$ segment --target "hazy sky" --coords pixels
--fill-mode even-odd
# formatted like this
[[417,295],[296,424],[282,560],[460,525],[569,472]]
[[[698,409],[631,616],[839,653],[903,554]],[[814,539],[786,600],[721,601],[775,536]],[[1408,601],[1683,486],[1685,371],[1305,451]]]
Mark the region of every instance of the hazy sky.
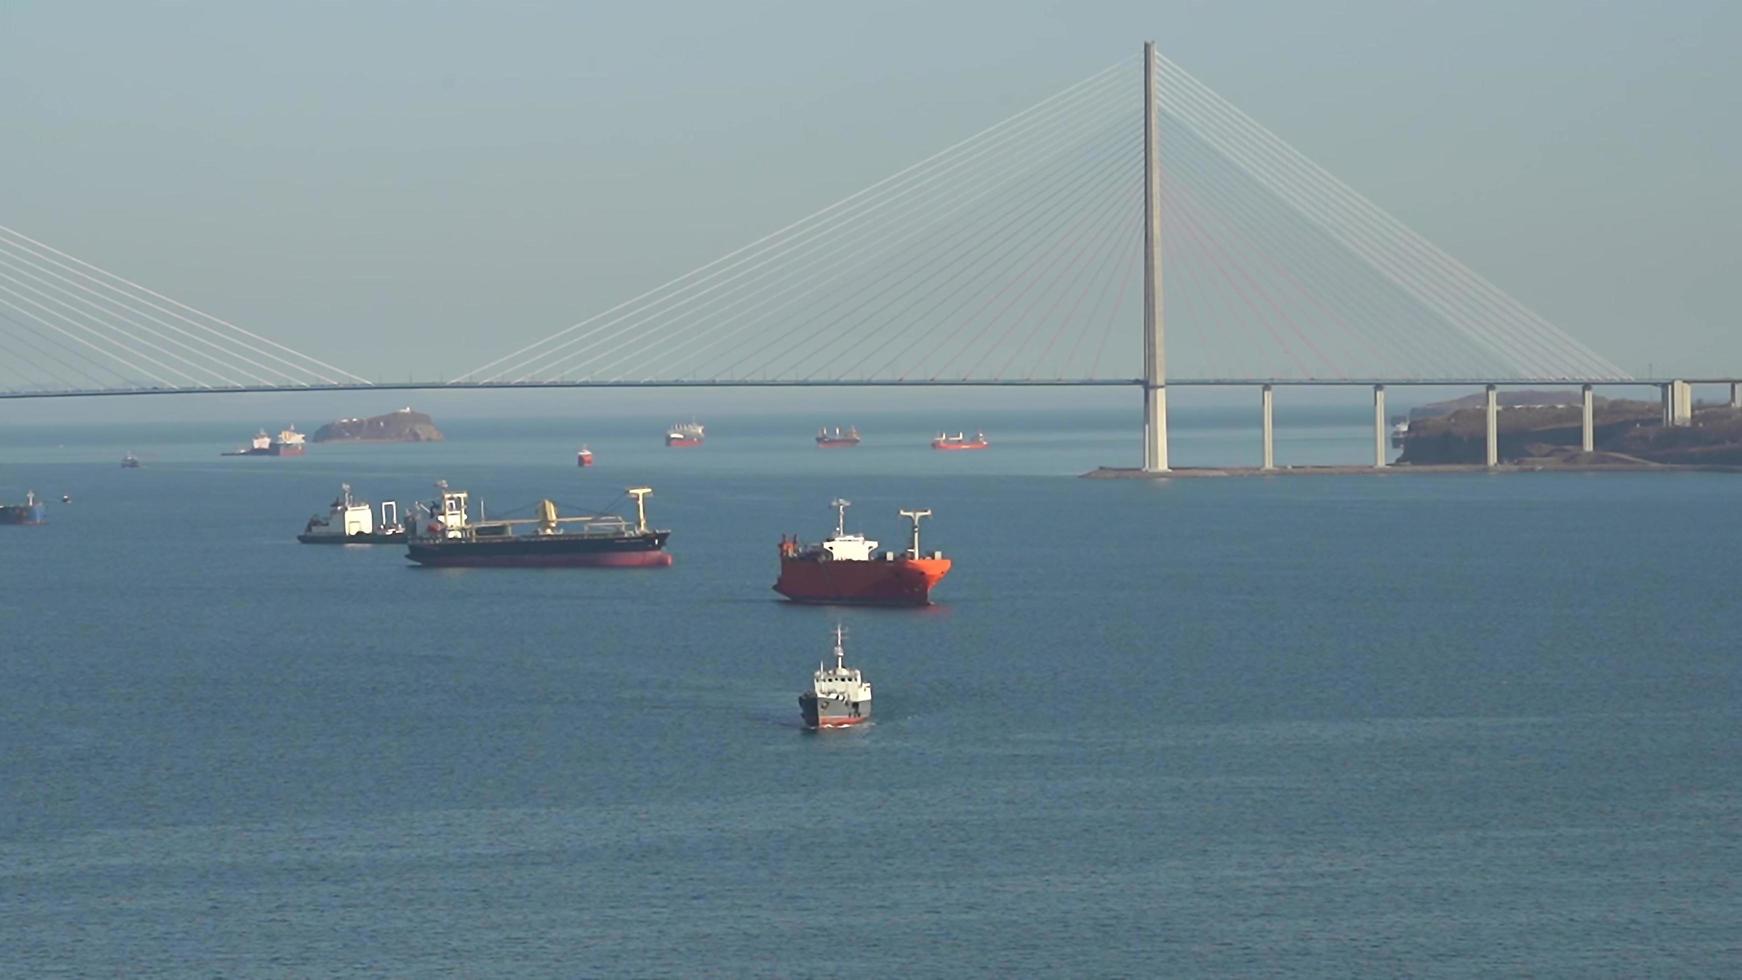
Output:
[[1337,175],[1626,370],[1742,372],[1733,288],[1742,278],[1739,107],[1742,91],[1742,4],[1721,2],[997,3],[172,3],[0,0],[0,223],[365,376],[451,376],[670,278],[923,157],[1156,40],[1165,53]]

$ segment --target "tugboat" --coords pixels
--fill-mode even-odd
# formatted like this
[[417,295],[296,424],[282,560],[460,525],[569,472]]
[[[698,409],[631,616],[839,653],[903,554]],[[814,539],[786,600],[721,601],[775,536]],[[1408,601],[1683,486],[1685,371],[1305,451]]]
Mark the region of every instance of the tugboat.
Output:
[[0,504],[0,525],[33,526],[44,524],[46,520],[46,510],[40,498],[32,491],[27,491],[25,503],[12,505]]
[[688,423],[680,423],[669,428],[665,438],[665,446],[680,448],[701,446],[704,441],[705,432],[702,425],[693,421]]
[[644,499],[653,490],[643,487],[624,491],[636,500],[638,520],[633,526],[616,514],[559,517],[555,503],[547,498],[537,504],[537,518],[487,521],[471,522],[468,515],[468,493],[449,490],[444,482],[438,485],[442,492],[441,500],[418,505],[429,517],[421,529],[413,528],[408,540],[408,559],[424,565],[474,567],[663,567],[672,564],[672,556],[662,551],[671,531],[650,529],[646,523]]
[[296,540],[309,544],[393,544],[406,542],[405,529],[399,520],[396,502],[386,501],[381,504],[379,524],[368,502],[354,500],[349,483],[341,484],[341,493],[331,504],[327,517],[311,516]]
[[831,433],[827,427],[821,428],[815,439],[816,445],[820,448],[838,448],[853,447],[860,444],[861,438],[855,426],[850,426],[845,432],[837,425]]
[[872,687],[858,668],[847,668],[844,664],[843,629],[837,624],[833,652],[837,663],[831,669],[822,663],[814,674],[811,689],[800,693],[799,700],[805,727],[810,730],[840,728],[866,723],[872,717]]
[[1390,444],[1392,448],[1402,448],[1408,439],[1409,429],[1409,422],[1406,416],[1393,416],[1390,432]]
[[577,466],[583,468],[594,466],[594,456],[584,444],[577,453]]
[[221,453],[222,456],[269,456],[280,457],[301,456],[305,454],[305,436],[295,430],[294,426],[290,426],[280,432],[277,437],[270,437],[262,428],[248,445],[235,450]]
[[940,432],[938,436],[932,440],[931,446],[934,450],[953,451],[980,450],[989,448],[989,442],[983,433],[978,431],[972,439],[967,438],[963,433],[959,432],[953,436]]
[[128,452],[124,456],[120,464],[121,468],[140,468],[141,464],[140,460],[132,453]]
[[839,514],[835,533],[818,545],[805,546],[795,537],[782,537],[780,544],[780,574],[772,589],[795,602],[882,605],[929,605],[929,591],[949,573],[953,562],[939,551],[925,557],[920,550],[919,520],[932,514],[930,510],[899,510],[899,514],[912,520],[912,545],[902,556],[887,552],[877,558],[878,542],[844,530],[844,514],[851,501],[839,499],[830,502]]

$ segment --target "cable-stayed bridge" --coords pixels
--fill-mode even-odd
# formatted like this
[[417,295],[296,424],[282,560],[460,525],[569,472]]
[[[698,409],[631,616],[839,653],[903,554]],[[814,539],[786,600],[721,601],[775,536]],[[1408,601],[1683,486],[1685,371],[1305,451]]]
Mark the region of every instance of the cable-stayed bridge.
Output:
[[[1266,462],[1269,466],[1271,389],[1277,385],[1373,385],[1377,428],[1384,424],[1384,386],[1641,383],[1344,184],[1147,44],[1142,56],[1112,65],[900,171],[695,269],[446,381],[384,382],[320,361],[0,225],[0,339],[9,355],[0,371],[0,398],[30,398],[125,394],[431,388],[905,386],[1135,386],[1145,393],[1145,469],[1167,470],[1166,389],[1171,386],[1249,385],[1263,388]],[[1685,390],[1662,380],[1668,418]]]

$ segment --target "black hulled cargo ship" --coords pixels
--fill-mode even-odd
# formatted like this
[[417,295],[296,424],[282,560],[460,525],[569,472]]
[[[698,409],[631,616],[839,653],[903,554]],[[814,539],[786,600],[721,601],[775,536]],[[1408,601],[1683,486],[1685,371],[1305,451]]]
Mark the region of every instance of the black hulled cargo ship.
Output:
[[422,565],[448,567],[659,567],[671,565],[672,557],[663,550],[671,531],[648,528],[645,516],[645,497],[652,492],[650,488],[632,488],[625,492],[636,500],[637,522],[633,524],[616,514],[560,517],[554,501],[540,500],[535,518],[471,522],[468,515],[468,493],[443,488],[441,499],[419,507],[427,512],[427,518],[410,533],[407,558]]

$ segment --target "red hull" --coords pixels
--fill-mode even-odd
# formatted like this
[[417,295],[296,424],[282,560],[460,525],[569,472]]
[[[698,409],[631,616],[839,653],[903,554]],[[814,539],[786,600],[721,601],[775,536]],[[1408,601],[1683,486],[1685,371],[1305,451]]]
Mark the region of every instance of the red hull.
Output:
[[839,719],[820,719],[815,726],[811,726],[813,730],[823,730],[850,727],[867,723],[872,719],[865,717],[850,717]]
[[989,448],[989,443],[965,443],[945,442],[934,440],[931,447],[935,450],[946,451],[960,451],[983,450]]
[[854,561],[821,561],[783,556],[779,578],[773,589],[788,598],[800,602],[884,605],[927,605],[930,590],[949,573],[951,562],[949,558],[936,558]]
[[674,438],[668,437],[666,443],[667,447],[679,448],[696,447],[703,444],[703,439],[683,438]]
[[664,567],[672,565],[672,555],[662,551],[639,551],[633,552],[557,555],[506,555],[494,556],[472,555],[451,555],[421,562],[428,567],[512,567],[557,568],[590,567],[615,568]]
[[581,455],[577,457],[577,465],[582,468],[591,467],[594,463],[593,457],[589,454],[585,455]]

